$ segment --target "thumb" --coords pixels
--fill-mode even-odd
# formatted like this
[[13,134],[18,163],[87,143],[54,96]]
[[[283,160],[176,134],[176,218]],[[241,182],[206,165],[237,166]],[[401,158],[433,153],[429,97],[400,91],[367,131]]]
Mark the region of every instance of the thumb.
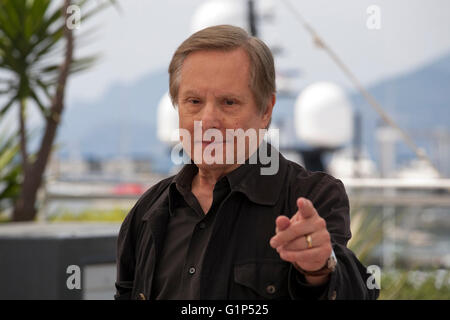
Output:
[[274,232],[278,233],[280,231],[282,231],[289,227],[290,223],[291,223],[290,219],[286,216],[280,215],[282,216],[277,217],[276,222],[275,220],[276,226],[276,231]]

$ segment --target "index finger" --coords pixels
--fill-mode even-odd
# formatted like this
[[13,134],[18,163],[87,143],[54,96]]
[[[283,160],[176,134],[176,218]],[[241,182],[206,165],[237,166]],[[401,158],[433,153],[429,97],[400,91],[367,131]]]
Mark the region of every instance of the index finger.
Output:
[[317,212],[313,205],[311,201],[305,198],[301,197],[297,199],[297,205],[299,210],[298,210],[301,216],[305,219],[307,219],[317,214]]

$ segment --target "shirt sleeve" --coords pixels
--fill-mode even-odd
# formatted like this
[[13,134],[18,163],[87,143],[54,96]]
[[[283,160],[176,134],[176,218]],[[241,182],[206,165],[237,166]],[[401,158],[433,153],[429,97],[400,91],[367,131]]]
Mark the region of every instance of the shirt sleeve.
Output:
[[304,275],[297,271],[292,264],[289,271],[289,277],[292,277],[289,290],[290,290],[291,294],[295,299],[304,300],[322,300],[326,299],[327,294],[329,286],[329,281],[321,285],[312,285],[307,282]]
[[122,224],[119,233],[117,243],[117,250],[116,267],[117,275],[115,284],[116,290],[115,299],[118,300],[133,299],[132,295],[134,286],[136,262],[136,246],[139,240],[139,231],[142,225],[141,220],[143,214],[148,207],[159,197],[169,184],[173,177],[173,176],[159,182],[146,191],[139,199],[127,215]]
[[137,210],[137,203],[126,217],[120,229],[117,244],[117,260],[116,264],[117,272],[117,278],[115,283],[116,291],[114,298],[117,300],[122,300],[131,299],[131,296],[133,287],[135,270],[135,242],[132,230],[132,222],[135,215],[135,211]]

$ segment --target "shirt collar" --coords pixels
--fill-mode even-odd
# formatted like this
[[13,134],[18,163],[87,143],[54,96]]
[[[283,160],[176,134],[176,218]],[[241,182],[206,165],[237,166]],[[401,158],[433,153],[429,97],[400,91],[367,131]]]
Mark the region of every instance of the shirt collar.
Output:
[[187,192],[189,192],[191,188],[191,184],[194,177],[198,171],[198,167],[194,163],[190,163],[184,165],[180,171],[176,174],[169,187],[169,213],[173,216],[174,211],[177,207],[181,197]]
[[[263,165],[260,158],[256,156],[256,163],[250,158],[244,163],[234,170],[225,176],[230,185],[231,191],[241,192],[246,195],[249,200],[255,203],[263,205],[273,205],[278,201],[284,180],[287,167],[287,160],[272,146],[268,144],[275,157],[278,157],[278,162],[279,166],[277,172],[272,175],[265,175],[261,173],[261,169],[265,167],[270,167],[271,163]],[[198,167],[193,163],[189,163],[184,165],[177,175],[175,176],[170,185],[169,196],[169,210],[172,214],[176,207],[178,198],[174,193],[190,190],[191,186],[192,180],[198,171]]]
[[263,175],[260,169],[270,167],[271,163],[266,165],[262,164],[260,159],[258,156],[255,164],[249,163],[249,158],[245,163],[229,174],[229,179],[232,190],[238,191],[246,195],[248,199],[255,203],[263,205],[275,205],[279,198],[284,180],[287,167],[287,160],[272,146],[268,144],[274,157],[278,157],[278,162],[279,166],[277,171],[272,175]]

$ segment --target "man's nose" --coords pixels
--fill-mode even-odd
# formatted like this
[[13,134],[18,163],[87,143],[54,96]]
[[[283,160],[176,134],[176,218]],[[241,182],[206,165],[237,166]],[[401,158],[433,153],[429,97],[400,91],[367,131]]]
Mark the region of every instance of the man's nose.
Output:
[[208,101],[205,105],[202,111],[201,118],[203,130],[205,130],[211,128],[220,128],[220,116],[219,111],[217,107],[214,102],[210,102]]

